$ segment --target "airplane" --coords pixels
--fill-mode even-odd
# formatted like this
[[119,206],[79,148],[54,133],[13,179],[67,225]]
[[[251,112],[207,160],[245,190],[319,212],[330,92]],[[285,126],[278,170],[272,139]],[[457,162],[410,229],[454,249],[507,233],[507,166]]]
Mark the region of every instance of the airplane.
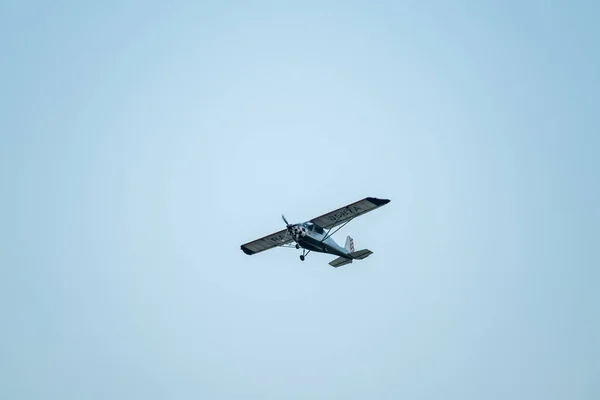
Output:
[[371,197],[367,197],[358,201],[302,223],[290,224],[283,214],[282,218],[286,225],[285,229],[242,245],[241,250],[246,254],[251,255],[277,247],[289,247],[303,250],[300,260],[304,261],[306,257],[311,251],[330,254],[339,256],[328,264],[336,268],[351,263],[356,259],[361,260],[374,253],[367,249],[355,251],[353,239],[348,235],[344,248],[337,244],[331,236],[355,218],[390,202],[390,200]]

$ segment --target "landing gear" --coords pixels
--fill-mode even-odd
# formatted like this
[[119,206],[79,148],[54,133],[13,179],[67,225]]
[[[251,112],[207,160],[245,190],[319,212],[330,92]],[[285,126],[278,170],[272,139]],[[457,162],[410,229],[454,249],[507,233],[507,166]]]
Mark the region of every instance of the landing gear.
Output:
[[306,254],[307,256],[310,252],[310,249],[307,253],[306,249],[303,249],[303,253],[304,254],[300,255],[300,260],[303,261],[305,260]]
[[299,244],[297,244],[295,245],[296,249],[299,249],[300,248]]

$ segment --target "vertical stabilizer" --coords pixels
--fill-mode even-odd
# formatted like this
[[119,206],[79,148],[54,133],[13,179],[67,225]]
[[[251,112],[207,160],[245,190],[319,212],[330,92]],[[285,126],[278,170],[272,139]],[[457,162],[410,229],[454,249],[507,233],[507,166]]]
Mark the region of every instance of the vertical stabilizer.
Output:
[[354,252],[355,250],[353,238],[352,238],[349,236],[348,235],[346,241],[345,245],[345,249],[350,253]]

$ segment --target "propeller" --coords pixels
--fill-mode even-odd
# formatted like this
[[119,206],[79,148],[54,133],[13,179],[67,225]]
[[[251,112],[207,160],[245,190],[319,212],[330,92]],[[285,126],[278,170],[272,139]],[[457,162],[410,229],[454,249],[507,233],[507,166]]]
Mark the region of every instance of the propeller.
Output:
[[282,213],[282,218],[286,225],[287,230],[284,236],[284,242],[287,238],[289,234],[290,235],[292,229],[292,225],[290,224],[289,223],[283,214]]
[[306,234],[305,228],[298,225],[293,225],[289,223],[283,214],[281,216],[283,220],[286,224],[287,230],[286,234],[284,236],[284,240],[289,236],[287,235],[292,235],[294,241],[298,242],[298,238],[300,237],[304,237]]

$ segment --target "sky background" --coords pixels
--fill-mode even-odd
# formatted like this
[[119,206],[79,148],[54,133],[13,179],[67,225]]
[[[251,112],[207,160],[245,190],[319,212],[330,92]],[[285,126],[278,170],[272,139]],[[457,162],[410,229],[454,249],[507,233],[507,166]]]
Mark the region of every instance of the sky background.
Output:
[[[367,1],[162,1],[46,2],[10,1],[0,3],[0,190],[0,399],[596,399],[600,398],[600,227],[600,58],[597,2]],[[301,263],[296,250],[278,249],[247,257],[239,245],[283,228],[281,213],[298,223],[367,196],[390,198],[389,204],[352,222],[334,237],[342,244],[349,233],[358,247],[374,251],[368,259],[337,269],[329,267],[330,256],[312,253]]]

